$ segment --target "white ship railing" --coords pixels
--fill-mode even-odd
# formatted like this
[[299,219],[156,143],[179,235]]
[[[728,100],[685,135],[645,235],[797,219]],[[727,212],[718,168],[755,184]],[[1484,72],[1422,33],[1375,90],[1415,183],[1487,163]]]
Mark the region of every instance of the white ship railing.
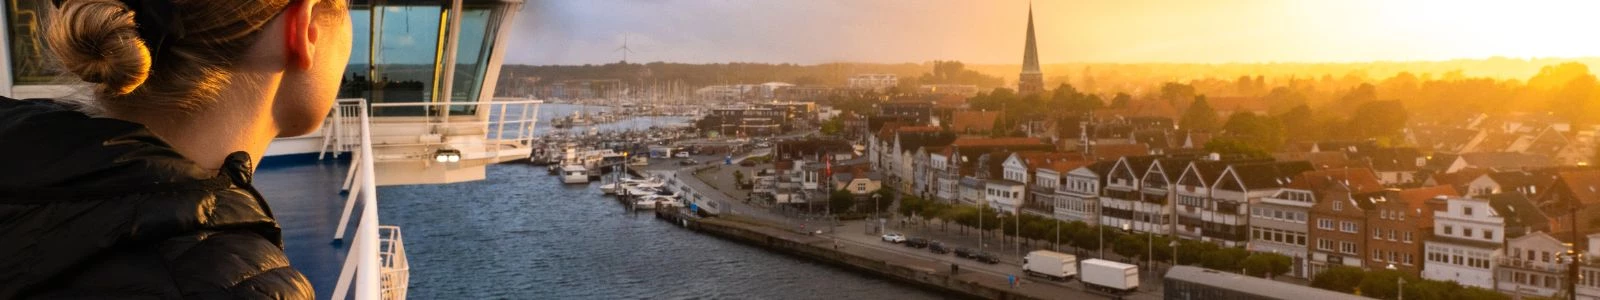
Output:
[[379,231],[381,248],[380,256],[382,263],[382,299],[405,299],[409,282],[409,264],[405,254],[403,238],[399,226],[381,226]]
[[[350,188],[343,219],[347,220],[359,196],[362,210],[351,247],[344,264],[331,299],[346,299],[352,286],[355,290],[355,299],[403,299],[408,285],[409,267],[404,255],[403,243],[397,226],[379,227],[376,188],[370,125],[371,121],[370,112],[364,100],[355,99],[355,106],[358,111],[359,145],[354,153],[352,171],[355,184]],[[335,239],[342,239],[342,232]]]
[[[320,160],[331,153],[331,157],[336,158],[343,152],[354,152],[360,143],[359,113],[361,113],[360,107],[363,106],[364,100],[360,99],[339,99],[327,118],[328,122],[323,129],[323,141],[319,151],[318,159]],[[346,188],[349,184],[347,179]]]
[[[432,130],[431,134],[444,138],[466,134],[476,135],[472,130],[482,130],[482,145],[477,145],[476,141],[458,142],[449,140],[431,141],[420,139],[415,142],[402,142],[388,141],[374,146],[388,149],[380,160],[403,159],[433,159],[437,148],[450,147],[462,151],[463,159],[485,159],[501,161],[511,158],[526,158],[531,152],[533,143],[537,137],[535,131],[541,100],[500,101],[496,100],[485,102],[428,102],[374,103],[370,105],[371,109],[420,108],[430,116],[418,119],[398,117],[394,121],[412,126],[420,124]],[[489,114],[482,118],[444,117],[438,116],[457,106],[476,107]],[[410,153],[396,153],[390,148],[413,149]],[[392,121],[385,120],[382,124]]]

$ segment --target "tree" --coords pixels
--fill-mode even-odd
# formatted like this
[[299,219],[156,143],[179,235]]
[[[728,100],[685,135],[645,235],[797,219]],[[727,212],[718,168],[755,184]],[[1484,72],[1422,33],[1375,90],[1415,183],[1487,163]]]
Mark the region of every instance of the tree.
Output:
[[1315,276],[1312,281],[1311,286],[1323,289],[1347,293],[1353,293],[1363,280],[1365,273],[1362,269],[1356,267],[1344,266],[1334,266]]
[[820,130],[821,133],[825,135],[838,135],[843,132],[844,128],[844,123],[842,118],[836,117],[828,120],[822,123]]
[[1185,111],[1179,124],[1181,129],[1208,131],[1214,131],[1220,128],[1219,116],[1215,110],[1211,107],[1203,96],[1196,97],[1192,105]]
[[1225,133],[1254,148],[1271,152],[1277,150],[1284,143],[1283,126],[1274,118],[1259,116],[1249,111],[1240,111],[1230,116],[1223,128]]
[[1226,136],[1210,139],[1203,147],[1208,151],[1221,154],[1234,155],[1240,155],[1257,158],[1269,157],[1270,155],[1268,151],[1248,143],[1235,137]]
[[892,205],[895,200],[893,191],[887,188],[881,188],[867,197],[875,197],[876,199],[875,203],[876,207],[876,211],[887,211],[890,206]]
[[1361,139],[1375,139],[1393,141],[1400,140],[1401,130],[1405,127],[1408,113],[1399,101],[1374,101],[1364,103],[1352,114],[1348,128],[1355,132]]
[[1112,245],[1113,252],[1124,257],[1131,258],[1140,258],[1141,260],[1148,255],[1147,238],[1140,235],[1130,234],[1122,234],[1116,239]]
[[846,190],[837,190],[832,192],[829,198],[828,206],[832,213],[838,214],[852,211],[855,205],[855,196]]
[[1323,135],[1323,128],[1318,127],[1311,110],[1309,106],[1303,104],[1294,107],[1283,113],[1276,116],[1276,118],[1282,126],[1282,132],[1285,137],[1285,141],[1311,141],[1320,140]]
[[1131,95],[1126,93],[1118,92],[1113,98],[1110,105],[1110,108],[1118,109],[1127,108],[1132,100]]
[[740,170],[735,170],[732,174],[735,180],[735,184],[737,189],[743,189],[745,185],[745,175]]
[[1262,255],[1251,255],[1239,263],[1240,268],[1244,269],[1244,274],[1257,277],[1266,278],[1271,271],[1272,266],[1268,258]]
[[[1399,271],[1389,270],[1375,270],[1367,273],[1360,282],[1359,287],[1365,296],[1386,299],[1395,299],[1398,284],[1397,279],[1407,275]],[[1405,280],[1409,282],[1419,282],[1418,278],[1406,277]]]

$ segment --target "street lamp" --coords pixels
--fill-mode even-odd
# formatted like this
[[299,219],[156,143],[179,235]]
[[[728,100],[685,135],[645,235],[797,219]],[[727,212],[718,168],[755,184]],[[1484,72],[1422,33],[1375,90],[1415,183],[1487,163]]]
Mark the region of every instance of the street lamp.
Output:
[[[1397,300],[1403,300],[1403,289],[1402,289],[1404,282],[1404,278],[1397,273]],[[1386,266],[1386,269],[1394,271],[1398,271],[1397,267],[1391,263]]]
[[1172,258],[1172,265],[1177,267],[1178,263],[1178,251],[1179,243],[1177,239],[1173,239],[1169,244],[1169,247],[1172,248],[1173,253]]

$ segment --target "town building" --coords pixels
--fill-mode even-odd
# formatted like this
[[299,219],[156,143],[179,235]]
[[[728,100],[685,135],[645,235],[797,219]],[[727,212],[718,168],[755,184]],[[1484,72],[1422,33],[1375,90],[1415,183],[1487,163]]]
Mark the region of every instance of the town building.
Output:
[[1380,189],[1381,186],[1360,186],[1340,180],[1328,184],[1317,192],[1315,202],[1307,211],[1309,216],[1307,232],[1310,243],[1308,247],[1310,258],[1308,275],[1314,276],[1334,266],[1362,267],[1366,245],[1366,211],[1373,209],[1372,202],[1374,198],[1382,197],[1382,192],[1369,192]]
[[1506,241],[1506,253],[1502,256],[1497,256],[1495,262],[1498,272],[1496,290],[1508,295],[1523,296],[1554,297],[1564,291],[1568,266],[1561,262],[1561,255],[1569,249],[1562,241],[1544,232],[1535,232]]
[[985,197],[988,202],[988,206],[995,210],[1015,214],[1019,213],[1025,193],[1025,185],[1011,180],[989,179],[985,183]]
[[1435,211],[1435,222],[1433,234],[1425,243],[1425,261],[1422,277],[1433,280],[1452,281],[1467,286],[1491,289],[1495,288],[1495,268],[1494,258],[1503,256],[1502,247],[1505,237],[1504,233],[1505,219],[1493,209],[1488,200],[1471,198],[1450,198],[1444,210]]
[[1147,198],[1147,194],[1140,190],[1140,182],[1150,170],[1150,166],[1159,157],[1153,156],[1125,156],[1117,159],[1107,174],[1107,181],[1100,198],[1101,212],[1101,222],[1109,226],[1118,227],[1127,226],[1131,231],[1158,233],[1167,231],[1170,220],[1163,218],[1166,200],[1164,196],[1157,198]]
[[1054,212],[1056,219],[1066,221],[1078,221],[1093,225],[1100,225],[1100,193],[1105,184],[1106,174],[1116,162],[1108,161],[1099,161],[1094,163],[1074,169],[1067,173],[1065,183],[1057,190],[1056,205]]
[[848,86],[853,89],[857,89],[870,90],[876,92],[883,92],[890,88],[899,86],[899,80],[898,75],[892,74],[858,74],[847,78]]
[[1199,215],[1203,223],[1201,235],[1203,240],[1216,242],[1229,247],[1245,247],[1250,240],[1250,207],[1263,199],[1276,194],[1297,175],[1312,170],[1311,164],[1303,161],[1271,162],[1230,164],[1219,176],[1211,191],[1210,205],[1203,208]]
[[1315,242],[1310,236],[1310,209],[1331,193],[1340,193],[1344,191],[1333,186],[1356,186],[1363,187],[1356,192],[1369,192],[1381,189],[1381,184],[1371,170],[1361,168],[1356,169],[1321,170],[1305,172],[1295,176],[1279,191],[1273,195],[1262,198],[1250,208],[1250,241],[1246,249],[1251,251],[1282,254],[1293,259],[1290,276],[1308,278],[1311,274],[1310,244]]
[[1453,187],[1445,186],[1430,186],[1421,188],[1403,189],[1387,189],[1382,193],[1381,200],[1373,201],[1373,209],[1367,211],[1367,226],[1372,232],[1368,235],[1366,245],[1370,253],[1365,264],[1369,270],[1385,269],[1392,264],[1399,270],[1408,274],[1420,276],[1423,265],[1423,242],[1432,236],[1433,212],[1444,209],[1446,199],[1460,197]]

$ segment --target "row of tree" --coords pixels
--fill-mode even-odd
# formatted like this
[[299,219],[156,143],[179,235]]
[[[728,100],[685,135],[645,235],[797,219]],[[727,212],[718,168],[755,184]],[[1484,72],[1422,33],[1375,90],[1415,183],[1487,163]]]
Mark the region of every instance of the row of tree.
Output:
[[[919,220],[922,225],[938,220],[942,230],[950,230],[951,222],[963,233],[970,229],[981,230],[980,234],[997,231],[1005,238],[1019,238],[1031,247],[1042,248],[1047,245],[1057,245],[1076,248],[1080,254],[1105,246],[1116,255],[1140,262],[1151,260],[1172,263],[1175,253],[1178,264],[1200,266],[1213,269],[1241,272],[1252,276],[1267,277],[1285,274],[1292,270],[1293,258],[1280,254],[1248,251],[1238,247],[1222,247],[1214,243],[1176,239],[1176,252],[1173,247],[1175,239],[1170,236],[1137,233],[1109,226],[1092,226],[1080,221],[1069,222],[1028,214],[1017,215],[966,205],[958,205],[911,196],[901,197],[897,213]],[[1103,237],[1105,244],[1100,244]]]
[[[1411,274],[1393,270],[1375,270],[1371,271],[1349,266],[1336,266],[1324,271],[1313,278],[1311,285],[1317,288],[1383,299],[1398,299],[1397,288],[1402,291],[1404,299],[1423,300],[1454,300],[1459,299],[1482,300],[1498,300],[1511,299],[1506,295],[1483,288],[1464,286],[1456,282],[1423,279]],[[1400,279],[1404,282],[1402,286]]]

